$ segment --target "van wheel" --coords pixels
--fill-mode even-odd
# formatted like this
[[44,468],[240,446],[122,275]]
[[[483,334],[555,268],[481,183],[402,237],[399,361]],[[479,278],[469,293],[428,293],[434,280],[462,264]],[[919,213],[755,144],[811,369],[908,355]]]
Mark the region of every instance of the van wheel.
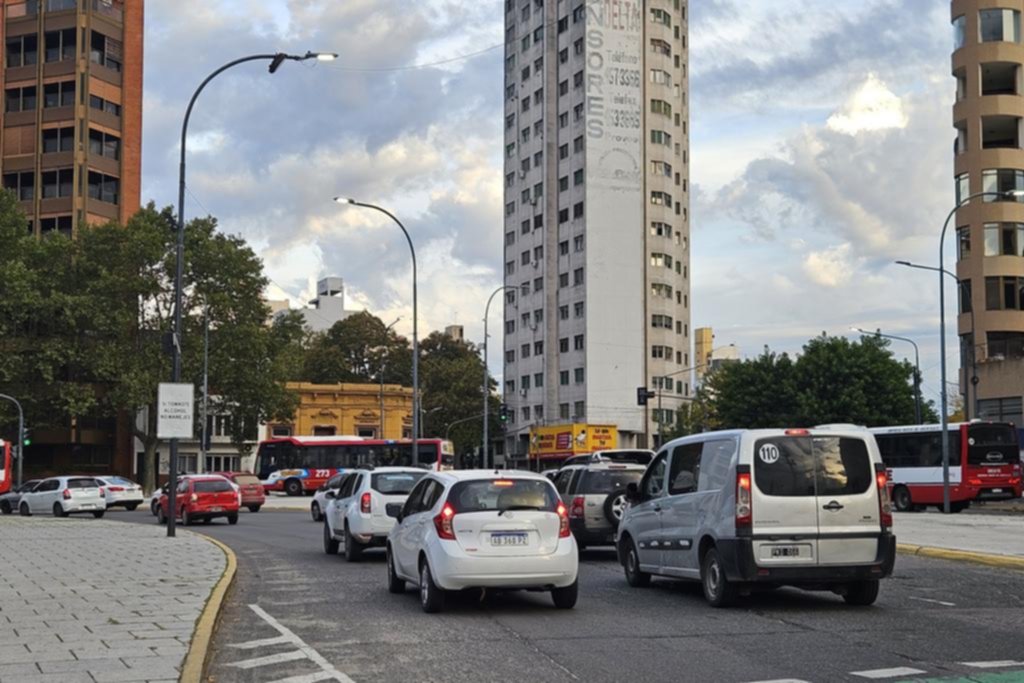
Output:
[[338,553],[339,546],[339,542],[333,538],[328,522],[324,521],[323,528],[323,542],[324,552],[328,554],[335,555]]
[[578,597],[578,579],[569,586],[561,588],[556,588],[552,589],[551,594],[552,600],[556,608],[563,609],[571,609],[576,605]]
[[292,496],[300,496],[303,492],[302,482],[297,479],[290,479],[285,482],[284,489],[287,495]]
[[876,601],[879,591],[879,580],[875,579],[870,579],[850,583],[847,587],[847,592],[843,597],[847,604],[857,606],[867,606],[871,605]]
[[910,512],[914,507],[910,493],[908,488],[904,486],[898,486],[893,490],[892,499],[895,510],[901,512]]
[[736,585],[728,581],[720,556],[716,548],[712,547],[706,553],[701,564],[701,580],[706,601],[713,607],[726,607],[734,602],[738,593]]
[[345,553],[345,558],[347,562],[356,562],[360,560],[362,555],[363,547],[351,534],[346,523],[344,531]]
[[405,590],[405,581],[398,577],[397,573],[394,566],[394,560],[391,548],[389,545],[386,549],[386,561],[387,573],[388,591],[393,594],[402,594]]
[[52,512],[54,517],[68,517],[69,513],[64,510],[60,503],[54,503]]
[[644,588],[650,586],[651,574],[641,571],[638,554],[635,543],[629,538],[623,564],[627,583],[632,587]]
[[443,590],[436,585],[432,577],[428,562],[425,560],[421,562],[420,573],[420,593],[421,605],[425,613],[436,613],[444,609],[445,595]]

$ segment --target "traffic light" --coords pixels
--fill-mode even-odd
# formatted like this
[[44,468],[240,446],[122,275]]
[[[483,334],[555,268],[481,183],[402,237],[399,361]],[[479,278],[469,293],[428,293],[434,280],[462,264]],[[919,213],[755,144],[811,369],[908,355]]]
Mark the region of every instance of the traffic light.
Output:
[[637,387],[637,406],[646,406],[649,399],[655,397],[656,393],[647,389],[646,387]]
[[31,446],[32,443],[31,432],[28,428],[24,428],[22,433],[23,441],[23,446],[28,447],[26,446]]
[[503,425],[507,423],[509,418],[509,410],[507,404],[502,403],[499,407],[498,418],[499,423]]

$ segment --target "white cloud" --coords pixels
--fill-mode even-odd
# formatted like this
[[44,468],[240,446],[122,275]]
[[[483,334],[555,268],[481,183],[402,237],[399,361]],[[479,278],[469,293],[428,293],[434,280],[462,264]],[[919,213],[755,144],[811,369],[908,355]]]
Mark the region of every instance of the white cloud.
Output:
[[839,111],[828,118],[826,125],[830,130],[853,135],[863,131],[877,131],[895,128],[905,128],[908,121],[900,99],[874,74],[869,74],[868,78]]
[[808,278],[815,283],[824,287],[837,288],[848,284],[854,271],[854,266],[851,262],[851,245],[847,243],[819,251],[814,251],[807,254],[803,264],[803,269]]

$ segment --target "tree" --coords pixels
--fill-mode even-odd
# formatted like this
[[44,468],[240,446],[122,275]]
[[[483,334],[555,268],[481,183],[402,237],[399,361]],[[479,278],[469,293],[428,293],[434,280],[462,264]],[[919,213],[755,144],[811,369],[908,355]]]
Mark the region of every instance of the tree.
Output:
[[734,363],[725,364],[708,374],[703,390],[707,398],[708,422],[713,425],[722,428],[759,428],[793,424],[796,420],[798,409],[798,393],[794,364],[787,354],[778,355],[765,348],[764,352],[755,359]]
[[311,338],[303,374],[305,381],[323,384],[351,382],[362,383],[379,380],[382,368],[385,382],[394,384],[411,385],[411,348],[407,340],[386,327],[380,319],[368,312],[363,311],[350,316],[336,323],[326,332]]

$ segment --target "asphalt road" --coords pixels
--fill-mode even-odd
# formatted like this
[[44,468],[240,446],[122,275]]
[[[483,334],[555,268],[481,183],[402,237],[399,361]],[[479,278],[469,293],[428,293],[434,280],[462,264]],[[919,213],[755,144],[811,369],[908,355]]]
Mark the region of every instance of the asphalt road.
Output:
[[[900,555],[894,576],[883,583],[880,599],[872,608],[849,608],[838,596],[787,589],[751,596],[732,609],[716,610],[705,605],[698,585],[657,579],[649,589],[629,588],[611,550],[588,550],[581,558],[580,600],[574,611],[555,610],[546,594],[516,593],[492,596],[482,602],[476,594],[459,595],[441,615],[424,615],[413,590],[400,597],[386,591],[383,553],[370,552],[356,565],[322,552],[321,527],[301,512],[244,513],[236,527],[222,522],[192,528],[228,544],[238,555],[239,571],[214,639],[208,679],[217,683],[338,680],[373,681],[712,681],[967,680],[1001,683],[1024,680],[1024,573]],[[109,518],[154,524],[148,512],[110,512]]]

